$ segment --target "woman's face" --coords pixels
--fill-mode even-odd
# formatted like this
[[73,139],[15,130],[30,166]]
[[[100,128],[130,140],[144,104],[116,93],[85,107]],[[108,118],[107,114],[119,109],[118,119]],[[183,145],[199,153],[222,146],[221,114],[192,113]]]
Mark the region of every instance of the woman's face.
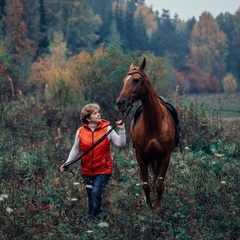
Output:
[[89,121],[90,123],[99,124],[101,121],[101,116],[98,110],[96,108],[90,116]]

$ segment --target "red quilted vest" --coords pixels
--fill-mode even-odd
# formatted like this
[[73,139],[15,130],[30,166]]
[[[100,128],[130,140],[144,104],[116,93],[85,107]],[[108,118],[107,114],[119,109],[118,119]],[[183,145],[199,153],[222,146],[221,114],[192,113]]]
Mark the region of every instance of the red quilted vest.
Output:
[[[81,159],[82,170],[82,174],[88,175],[91,176],[95,176],[101,174],[112,174],[112,159],[110,155],[110,142],[107,136],[101,143],[100,143],[91,151]],[[85,124],[81,127],[79,129],[79,137],[80,147],[81,153],[85,152],[88,149],[106,133],[107,133],[107,127],[109,126],[109,122],[103,119],[102,119],[101,123],[97,126],[95,130],[93,131],[89,128],[87,124]]]

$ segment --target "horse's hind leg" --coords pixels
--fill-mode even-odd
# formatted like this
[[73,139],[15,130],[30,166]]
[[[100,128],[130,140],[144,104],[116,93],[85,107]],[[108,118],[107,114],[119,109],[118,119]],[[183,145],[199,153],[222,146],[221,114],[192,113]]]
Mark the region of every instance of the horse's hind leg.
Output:
[[159,212],[160,210],[162,197],[164,190],[164,178],[162,177],[158,177],[156,186],[157,198],[156,208],[156,212]]

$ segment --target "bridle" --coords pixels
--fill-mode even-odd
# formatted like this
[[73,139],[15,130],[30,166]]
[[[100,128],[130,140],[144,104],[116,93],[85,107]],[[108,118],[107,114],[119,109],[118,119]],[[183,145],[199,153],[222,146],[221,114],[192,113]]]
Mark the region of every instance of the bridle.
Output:
[[141,75],[142,78],[141,79],[140,85],[139,86],[133,97],[129,98],[130,107],[132,107],[135,101],[135,99],[138,99],[138,96],[141,88],[144,83],[146,86],[146,73],[143,71],[139,72],[141,71],[131,71],[126,75],[132,76],[130,75],[137,74]]

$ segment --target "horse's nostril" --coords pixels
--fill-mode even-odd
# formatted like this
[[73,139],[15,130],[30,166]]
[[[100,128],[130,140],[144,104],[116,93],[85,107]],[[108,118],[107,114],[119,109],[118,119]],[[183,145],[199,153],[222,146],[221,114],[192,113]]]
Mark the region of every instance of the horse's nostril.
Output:
[[125,105],[125,100],[124,99],[122,100],[118,100],[117,103],[118,106],[122,106]]
[[123,112],[127,109],[128,105],[128,100],[126,99],[118,99],[116,103],[118,107],[118,110],[121,112]]

